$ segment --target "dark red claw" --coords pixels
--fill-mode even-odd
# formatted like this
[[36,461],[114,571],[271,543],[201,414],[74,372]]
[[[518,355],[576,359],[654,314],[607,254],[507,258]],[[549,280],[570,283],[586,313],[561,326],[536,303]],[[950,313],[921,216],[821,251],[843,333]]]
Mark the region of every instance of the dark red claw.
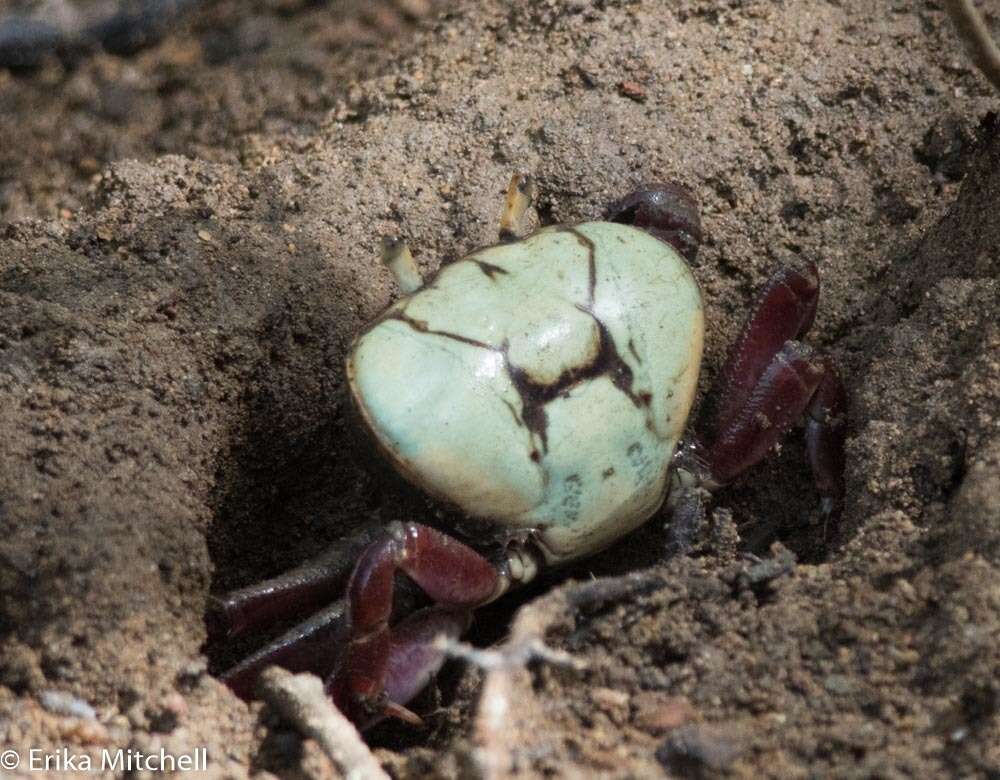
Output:
[[380,540],[373,542],[362,554],[349,581],[346,592],[352,637],[358,637],[387,624],[392,609],[395,570],[403,557],[404,542],[390,534]]
[[349,643],[336,670],[327,683],[327,690],[337,707],[350,719],[359,725],[369,722],[373,717],[381,714],[381,697],[391,652],[391,636],[387,627]]
[[714,478],[725,485],[762,459],[804,413],[824,375],[824,364],[815,358],[811,349],[800,343],[792,341],[786,343],[770,361],[744,404],[720,432],[708,451],[709,465]]
[[412,524],[407,528],[406,555],[402,568],[437,604],[466,607],[479,605],[492,596],[497,584],[496,568],[478,553],[455,539],[428,527]]
[[432,606],[412,615],[393,629],[392,648],[385,677],[385,691],[391,701],[408,702],[425,688],[444,663],[446,656],[434,643],[439,635],[457,641],[471,624],[471,613],[466,610],[454,610]]
[[720,401],[714,430],[719,437],[731,424],[744,407],[773,358],[788,341],[800,338],[807,332],[815,317],[820,286],[816,265],[809,263],[801,269],[782,268],[771,277],[759,298],[750,317],[730,351],[728,359],[717,383]]
[[[434,643],[440,635],[456,641],[463,634],[471,622],[470,612],[439,607],[430,607],[410,615],[392,629],[388,653],[384,658],[380,684],[373,685],[371,657],[359,655],[360,664],[355,667],[356,676],[340,673],[327,681],[327,690],[337,707],[361,729],[365,729],[394,714],[391,710],[379,709],[379,704],[407,703],[423,690],[440,669],[446,659],[445,652]],[[367,708],[358,693],[365,689],[377,706]]]
[[689,261],[695,260],[702,236],[698,204],[692,192],[680,184],[669,183],[652,183],[639,188],[613,204],[606,211],[605,220],[631,225],[644,229],[673,246]]
[[[328,689],[341,711],[362,727],[386,715],[412,716],[403,706],[408,699],[398,700],[392,693],[415,694],[444,660],[427,645],[426,637],[442,625],[449,634],[468,619],[467,612],[492,597],[497,592],[499,576],[494,566],[469,547],[429,527],[414,523],[390,526],[384,538],[372,543],[361,556],[348,587],[348,612],[351,616],[349,641],[338,666],[328,682]],[[441,606],[425,612],[422,620],[389,628],[388,619],[393,607],[394,576],[397,569],[405,572],[429,597]]]
[[[471,609],[492,598],[498,590],[499,575],[494,566],[468,546],[427,526],[411,523],[382,528],[374,539],[368,531],[335,546],[315,560],[284,575],[216,599],[209,613],[217,634],[230,634],[293,615],[324,597],[328,603],[341,590],[346,596],[292,629],[220,676],[239,696],[249,699],[261,669],[273,663],[294,671],[310,670],[328,677],[327,688],[335,703],[356,723],[364,727],[390,714],[418,723],[419,719],[402,706],[424,687],[445,660],[441,650],[432,646],[433,638],[440,633],[457,639],[468,625]],[[392,625],[401,615],[410,613],[415,605],[415,586],[439,604]],[[395,582],[397,570],[406,573],[410,581]]]

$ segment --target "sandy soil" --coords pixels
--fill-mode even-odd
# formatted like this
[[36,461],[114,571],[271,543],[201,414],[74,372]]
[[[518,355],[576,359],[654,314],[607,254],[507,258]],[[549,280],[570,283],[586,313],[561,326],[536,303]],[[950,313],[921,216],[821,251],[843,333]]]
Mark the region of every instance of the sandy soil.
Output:
[[[971,68],[938,5],[864,2],[499,2],[407,3],[314,5],[287,0],[213,3],[157,46],[129,60],[104,55],[19,76],[0,73],[0,608],[0,746],[98,752],[104,746],[210,750],[210,776],[328,776],[326,758],[258,704],[247,708],[209,673],[245,648],[206,645],[206,596],[281,571],[358,525],[422,511],[359,458],[343,395],[342,357],[353,333],[395,295],[386,272],[374,260],[380,233],[404,230],[425,270],[493,239],[502,190],[515,167],[537,176],[543,222],[581,220],[646,178],[676,178],[699,194],[706,238],[694,270],[706,297],[710,325],[702,389],[707,389],[757,289],[775,265],[805,256],[819,263],[825,289],[812,340],[841,366],[851,395],[847,510],[834,526],[820,520],[801,448],[794,442],[716,499],[711,526],[692,557],[663,561],[663,517],[598,558],[481,615],[473,634],[479,644],[504,639],[512,616],[587,665],[580,671],[543,662],[507,676],[454,667],[422,704],[433,726],[427,733],[381,728],[371,735],[379,756],[397,777],[456,776],[497,771],[520,776],[987,777],[1000,775],[1000,204],[1000,100]],[[50,691],[66,692],[95,707],[96,719],[62,714]],[[475,708],[483,688],[510,706],[499,725]]]

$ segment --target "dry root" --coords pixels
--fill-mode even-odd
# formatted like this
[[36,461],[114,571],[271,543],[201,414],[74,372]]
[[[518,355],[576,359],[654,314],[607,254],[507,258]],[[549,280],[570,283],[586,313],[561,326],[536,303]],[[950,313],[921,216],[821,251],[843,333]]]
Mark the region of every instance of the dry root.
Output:
[[539,637],[530,637],[516,644],[509,642],[495,650],[481,650],[466,643],[451,639],[442,635],[435,641],[435,647],[449,657],[463,660],[486,671],[506,670],[523,668],[533,661],[540,661],[577,670],[586,669],[586,663],[563,651],[548,647]]
[[331,702],[320,679],[313,674],[294,674],[277,667],[270,667],[261,674],[258,684],[258,692],[265,702],[284,718],[297,727],[306,736],[314,740],[348,780],[389,780],[389,776],[371,753],[355,727]]
[[538,660],[577,670],[586,669],[585,662],[562,651],[548,647],[543,639],[548,631],[563,624],[572,631],[578,613],[655,590],[663,586],[663,576],[654,572],[643,572],[612,579],[603,579],[582,583],[572,583],[548,594],[522,608],[516,616],[509,641],[497,650],[477,650],[461,643],[449,643],[444,652],[464,658],[486,670],[475,723],[473,760],[475,772],[481,777],[489,779],[506,777],[513,774],[510,719],[515,716],[513,704],[517,699],[514,692],[517,676],[526,674],[525,667],[531,661]]

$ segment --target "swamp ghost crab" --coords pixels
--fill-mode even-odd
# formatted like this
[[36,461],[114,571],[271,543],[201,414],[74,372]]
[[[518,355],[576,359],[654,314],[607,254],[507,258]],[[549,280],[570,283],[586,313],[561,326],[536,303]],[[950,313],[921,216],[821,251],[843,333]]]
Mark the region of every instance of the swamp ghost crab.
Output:
[[[807,452],[824,512],[834,512],[842,498],[846,401],[841,381],[827,360],[799,341],[813,321],[820,288],[815,265],[781,269],[768,281],[720,374],[715,418],[694,438],[682,439],[697,385],[703,342],[703,303],[686,260],[695,257],[701,235],[697,205],[688,190],[670,183],[644,187],[611,206],[605,220],[547,227],[521,239],[516,232],[531,201],[531,182],[515,175],[507,192],[498,243],[446,265],[425,284],[404,242],[384,240],[383,256],[404,294],[358,335],[347,358],[346,374],[353,405],[381,454],[405,479],[456,512],[457,527],[435,528],[420,522],[395,523],[363,538],[345,542],[292,572],[215,599],[212,617],[230,634],[322,606],[318,613],[222,675],[235,692],[248,698],[258,671],[270,663],[321,674],[336,705],[362,728],[388,716],[420,722],[405,705],[428,683],[445,659],[435,636],[457,637],[468,627],[472,610],[533,579],[541,568],[593,555],[645,522],[665,505],[671,513],[670,545],[684,551],[703,516],[703,494],[729,483],[761,459],[804,416]],[[432,604],[411,613],[413,584]]]

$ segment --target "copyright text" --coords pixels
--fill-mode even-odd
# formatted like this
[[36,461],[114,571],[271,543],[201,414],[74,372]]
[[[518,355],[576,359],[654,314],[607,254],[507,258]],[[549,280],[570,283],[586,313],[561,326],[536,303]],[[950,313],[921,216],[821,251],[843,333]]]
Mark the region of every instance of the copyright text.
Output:
[[96,756],[85,753],[77,753],[67,748],[53,750],[34,748],[24,751],[9,749],[0,752],[0,770],[14,770],[46,772],[101,772],[114,771],[127,773],[141,771],[155,772],[204,771],[208,765],[207,748],[201,747],[186,753],[172,753],[164,750],[145,752],[129,748],[104,749]]

